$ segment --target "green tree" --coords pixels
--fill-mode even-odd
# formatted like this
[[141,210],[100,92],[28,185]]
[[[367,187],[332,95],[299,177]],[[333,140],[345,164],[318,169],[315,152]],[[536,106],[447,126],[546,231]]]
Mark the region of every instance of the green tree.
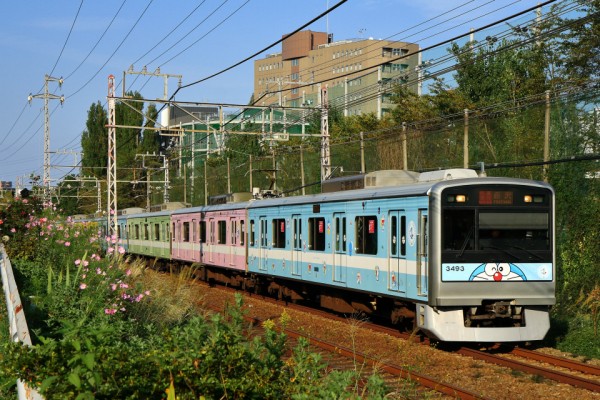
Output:
[[82,166],[82,174],[94,176],[101,179],[105,179],[107,171],[108,135],[108,130],[106,126],[108,121],[107,113],[99,101],[90,106],[86,123],[86,128],[82,134],[81,145],[83,153],[81,162]]

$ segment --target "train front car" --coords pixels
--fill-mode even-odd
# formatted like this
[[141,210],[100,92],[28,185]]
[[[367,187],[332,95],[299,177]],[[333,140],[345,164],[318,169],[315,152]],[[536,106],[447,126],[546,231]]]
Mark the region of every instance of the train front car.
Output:
[[554,213],[554,191],[549,185],[539,182],[505,178],[483,178],[440,182],[431,188],[430,197],[429,282],[428,304],[417,304],[417,325],[430,336],[445,341],[486,342],[514,342],[542,340],[549,329],[549,309],[555,302]]

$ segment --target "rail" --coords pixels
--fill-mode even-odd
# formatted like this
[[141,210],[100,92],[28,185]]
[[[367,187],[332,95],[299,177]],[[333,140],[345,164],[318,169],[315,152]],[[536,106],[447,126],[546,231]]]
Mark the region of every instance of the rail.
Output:
[[[0,243],[0,267],[3,286],[6,302],[9,326],[10,336],[11,340],[22,343],[30,347],[32,344],[23,308],[10,261],[6,253],[4,246]],[[43,397],[33,388],[23,381],[18,380],[17,384],[18,400],[43,400]]]

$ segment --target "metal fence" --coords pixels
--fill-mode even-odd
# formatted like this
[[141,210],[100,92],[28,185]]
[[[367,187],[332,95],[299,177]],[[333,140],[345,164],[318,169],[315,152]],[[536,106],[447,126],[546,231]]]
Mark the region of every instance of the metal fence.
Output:
[[[9,326],[10,336],[11,340],[22,343],[28,346],[32,345],[23,307],[15,280],[14,275],[10,261],[2,244],[0,244],[0,267],[3,286],[6,302]],[[44,398],[33,388],[26,383],[19,380],[17,382],[18,400],[40,400]]]

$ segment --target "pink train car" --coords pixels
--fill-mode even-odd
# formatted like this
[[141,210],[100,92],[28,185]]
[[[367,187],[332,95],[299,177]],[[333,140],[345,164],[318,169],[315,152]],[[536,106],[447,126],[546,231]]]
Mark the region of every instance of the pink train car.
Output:
[[238,204],[236,208],[215,210],[212,206],[183,209],[175,212],[171,215],[172,233],[172,259],[245,271],[247,267],[246,252],[246,237],[247,217],[246,209]]

